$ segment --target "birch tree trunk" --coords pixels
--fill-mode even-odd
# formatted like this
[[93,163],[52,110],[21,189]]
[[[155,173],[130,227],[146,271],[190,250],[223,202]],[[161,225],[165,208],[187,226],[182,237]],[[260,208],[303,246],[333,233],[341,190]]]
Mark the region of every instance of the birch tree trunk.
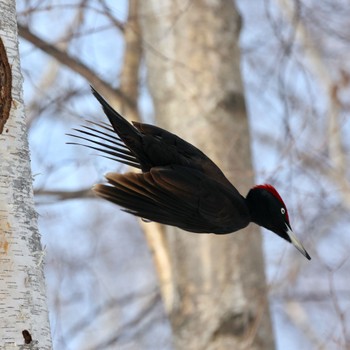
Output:
[[[241,193],[245,195],[253,184],[254,179],[251,158],[249,129],[245,106],[243,86],[240,71],[240,54],[238,44],[240,28],[240,17],[231,1],[222,0],[200,1],[140,0],[140,18],[145,50],[149,86],[154,102],[158,124],[195,144],[215,161]],[[171,276],[170,286],[162,287],[163,295],[171,320],[177,349],[274,349],[274,342],[267,298],[261,240],[257,227],[251,225],[243,231],[225,236],[192,234],[170,227],[166,228],[164,244],[171,264],[157,264],[159,276]],[[169,265],[172,271],[162,271]],[[154,256],[157,261],[157,249]]]
[[22,92],[22,78],[19,59],[15,1],[0,1],[0,40],[3,45],[0,44],[0,191],[0,340],[0,349],[22,349],[24,344],[30,344],[30,349],[51,349],[51,342],[43,270],[43,261],[44,255],[41,247],[39,233],[37,227],[37,215],[34,208],[31,173]]

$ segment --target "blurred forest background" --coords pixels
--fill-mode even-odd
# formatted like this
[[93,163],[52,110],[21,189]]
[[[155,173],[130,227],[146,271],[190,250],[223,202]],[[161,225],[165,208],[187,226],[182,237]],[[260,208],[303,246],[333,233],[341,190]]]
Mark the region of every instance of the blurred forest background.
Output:
[[[86,0],[27,0],[17,2],[22,68],[25,80],[24,91],[37,207],[43,244],[46,251],[46,279],[54,349],[172,349],[172,335],[171,326],[161,299],[156,269],[149,246],[138,220],[106,202],[92,197],[89,188],[97,182],[103,182],[103,174],[109,171],[127,171],[124,167],[85,148],[66,145],[70,138],[64,135],[88,120],[105,121],[101,108],[91,95],[89,85],[93,85],[123,113],[131,119],[158,123],[148,85],[144,52],[148,50],[156,53],[165,62],[171,60],[160,49],[141,38],[136,19],[140,16],[137,0],[100,1]],[[272,183],[279,190],[287,205],[293,228],[312,257],[310,263],[288,244],[269,232],[262,230],[268,297],[276,350],[349,349],[350,265],[350,175],[349,171],[350,127],[350,67],[348,58],[350,53],[350,7],[347,1],[238,0],[234,3],[239,10],[241,66],[250,127],[250,134],[256,183]],[[181,25],[182,17],[194,10],[197,3],[204,5],[210,1],[178,1],[178,11],[164,28],[163,42]],[[167,16],[170,10],[159,1],[158,16]],[[186,110],[182,110],[184,133],[176,132],[181,136],[186,136]],[[125,76],[132,80],[132,84],[125,83]]]

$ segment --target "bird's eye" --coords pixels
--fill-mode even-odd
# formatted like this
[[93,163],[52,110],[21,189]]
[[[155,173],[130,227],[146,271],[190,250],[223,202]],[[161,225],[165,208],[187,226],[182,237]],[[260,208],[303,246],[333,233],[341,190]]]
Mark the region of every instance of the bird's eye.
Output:
[[281,212],[284,216],[285,213],[285,209],[283,208],[281,208]]

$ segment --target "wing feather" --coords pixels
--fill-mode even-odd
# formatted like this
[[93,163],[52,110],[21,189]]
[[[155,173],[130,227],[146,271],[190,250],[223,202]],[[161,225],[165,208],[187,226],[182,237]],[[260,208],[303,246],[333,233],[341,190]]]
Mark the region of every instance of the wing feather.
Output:
[[238,198],[223,185],[211,179],[199,171],[179,166],[171,167],[156,167],[145,173],[128,173],[124,174],[112,173],[107,174],[108,185],[99,184],[94,187],[96,194],[124,208],[125,211],[145,219],[158,222],[163,224],[176,226],[188,231],[200,233],[229,233],[245,227],[249,223],[247,209],[243,199]]

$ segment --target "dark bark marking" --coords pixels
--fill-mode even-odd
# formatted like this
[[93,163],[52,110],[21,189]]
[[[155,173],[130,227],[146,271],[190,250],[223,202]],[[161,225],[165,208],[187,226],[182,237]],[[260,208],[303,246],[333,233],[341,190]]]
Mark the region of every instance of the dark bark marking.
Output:
[[0,36],[0,134],[2,134],[5,125],[10,113],[12,98],[11,92],[12,90],[12,80],[11,67],[9,63],[4,45],[2,40]]
[[32,341],[32,337],[28,330],[24,330],[23,329],[22,334],[24,338],[25,344],[30,344]]

